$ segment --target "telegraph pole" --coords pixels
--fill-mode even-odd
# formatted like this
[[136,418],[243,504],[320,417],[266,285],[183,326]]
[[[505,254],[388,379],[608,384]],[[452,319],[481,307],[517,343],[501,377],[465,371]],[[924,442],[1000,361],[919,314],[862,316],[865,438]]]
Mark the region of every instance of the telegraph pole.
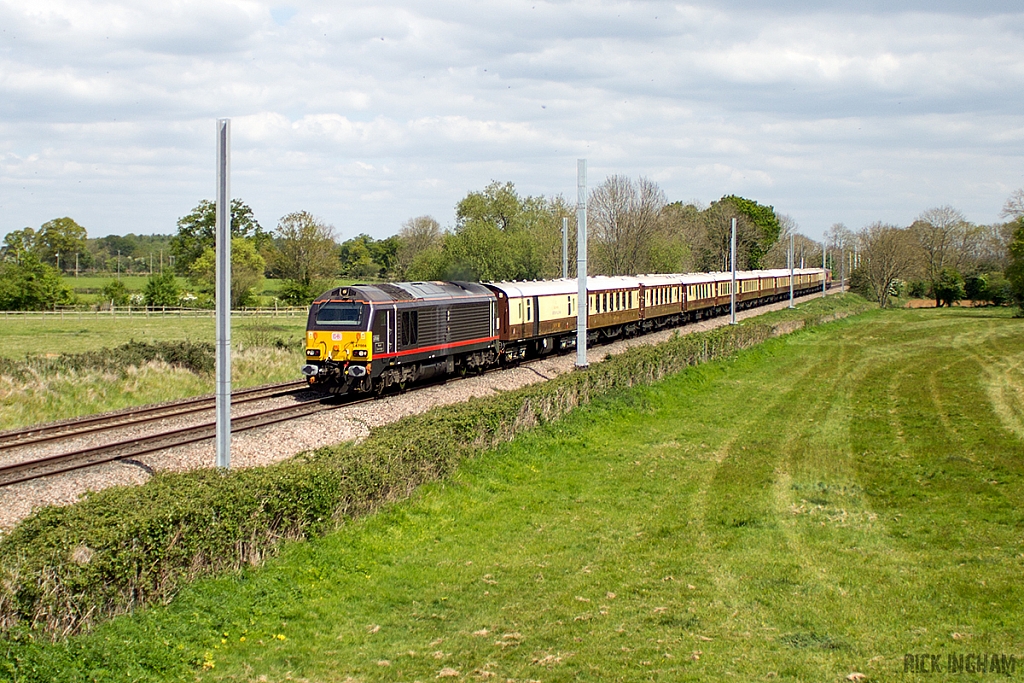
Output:
[[791,309],[795,308],[794,303],[794,277],[795,257],[794,238],[794,234],[791,233],[790,240],[789,258],[790,274],[789,282],[790,286],[790,299],[789,308]]
[[736,218],[731,218],[731,225],[730,259],[731,263],[731,297],[730,295],[731,311],[730,324],[734,325],[737,324],[736,319],[736,227],[737,223]]
[[840,293],[845,293],[845,268],[846,264],[845,262],[846,258],[845,247],[841,247],[841,257],[840,262],[841,276],[840,281],[841,279]]
[[587,206],[586,159],[578,159],[577,166],[578,177],[577,182],[578,190],[577,213],[578,234],[577,243],[577,269],[578,291],[577,320],[577,353],[576,368],[580,369],[588,367],[587,358],[587,330],[589,307],[587,288]]
[[217,119],[216,214],[216,282],[215,289],[216,319],[216,467],[226,470],[230,467],[231,421],[230,331],[231,283],[230,174],[230,119]]
[[822,246],[822,297],[826,297],[826,255],[827,253],[826,249],[826,245],[823,241]]
[[568,217],[562,217],[562,237],[563,241],[562,248],[562,278],[568,278]]

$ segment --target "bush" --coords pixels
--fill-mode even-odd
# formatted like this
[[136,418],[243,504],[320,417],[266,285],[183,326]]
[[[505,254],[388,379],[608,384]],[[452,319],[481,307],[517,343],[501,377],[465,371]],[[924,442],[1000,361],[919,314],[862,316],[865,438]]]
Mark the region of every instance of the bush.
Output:
[[290,280],[284,280],[280,290],[280,300],[287,305],[300,306],[308,306],[320,294],[330,288],[330,282],[326,281],[311,281],[307,282],[299,280]]
[[930,295],[930,287],[928,282],[920,279],[917,279],[907,282],[907,293],[910,298],[924,298]]
[[933,284],[934,295],[937,303],[940,306],[944,305],[948,307],[952,306],[952,304],[961,300],[966,297],[964,280],[959,272],[951,268],[943,268],[938,278]]
[[0,310],[44,310],[59,305],[71,304],[75,301],[70,288],[65,285],[58,270],[43,263],[34,254],[25,254],[20,263],[5,262],[0,264]]
[[165,273],[150,275],[144,289],[144,301],[147,306],[154,307],[177,306],[179,302],[180,292],[174,273],[169,270]]
[[119,279],[115,279],[105,285],[102,289],[103,302],[112,302],[114,306],[126,306],[129,301],[130,292],[124,283]]

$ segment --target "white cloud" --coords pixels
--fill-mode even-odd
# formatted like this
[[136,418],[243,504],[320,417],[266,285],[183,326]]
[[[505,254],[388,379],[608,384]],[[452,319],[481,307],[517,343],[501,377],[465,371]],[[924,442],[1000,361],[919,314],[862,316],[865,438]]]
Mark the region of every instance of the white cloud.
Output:
[[928,206],[953,203],[977,221],[994,221],[1009,189],[1023,186],[1024,131],[1019,116],[1024,78],[1024,13],[1012,3],[991,0],[961,10],[955,2],[869,4],[844,2],[763,4],[732,0],[697,3],[591,1],[326,3],[56,1],[0,1],[0,233],[66,214],[80,217],[90,232],[172,232],[175,220],[213,190],[213,119],[232,116],[234,192],[251,203],[264,224],[296,209],[308,209],[334,223],[342,234],[391,235],[407,217],[429,213],[448,223],[457,200],[493,179],[512,180],[522,192],[574,195],[575,158],[588,157],[592,185],[613,172],[657,178],[671,199],[712,199],[727,193],[747,194],[792,215],[812,234],[832,222],[907,221]]

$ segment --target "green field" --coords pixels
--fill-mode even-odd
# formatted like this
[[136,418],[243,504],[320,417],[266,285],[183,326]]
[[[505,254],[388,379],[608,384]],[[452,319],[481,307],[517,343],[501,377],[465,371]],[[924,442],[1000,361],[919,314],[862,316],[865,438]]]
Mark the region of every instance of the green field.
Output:
[[878,311],[777,339],[732,359],[695,368],[651,388],[631,390],[529,433],[468,463],[449,481],[424,487],[407,500],[321,539],[293,545],[265,567],[192,585],[171,604],[114,621],[56,647],[10,642],[0,672],[20,681],[222,680],[229,681],[625,680],[862,680],[961,680],[963,676],[904,674],[904,654],[965,655],[995,653],[1024,658],[1024,364],[1024,322],[998,309]]
[[[143,367],[122,368],[120,372],[94,370],[35,372],[19,377],[0,373],[0,430],[8,429],[211,393],[216,389],[213,373],[197,374],[184,369],[158,364],[149,364]],[[28,356],[70,354],[115,347],[133,342],[184,341],[215,343],[215,322],[212,316],[172,316],[136,314],[132,316],[87,313],[37,317],[14,316],[0,321],[0,356],[20,361]],[[232,320],[232,384],[237,388],[299,379],[304,357],[302,349],[306,316],[260,316],[235,316]]]
[[[216,333],[213,311],[206,315],[185,315],[181,316],[157,314],[146,315],[145,311],[134,311],[131,316],[121,313],[112,316],[109,311],[100,313],[80,312],[69,312],[62,315],[0,317],[0,357],[21,358],[27,355],[73,353],[117,346],[131,341],[172,341],[185,340],[214,342]],[[271,326],[279,336],[301,344],[306,322],[305,314],[282,315],[232,316],[232,338],[237,341],[245,337],[245,330],[256,321],[262,321]]]
[[[79,303],[88,304],[94,304],[101,303],[102,298],[101,293],[103,288],[118,277],[114,275],[65,275],[64,282],[77,296]],[[278,296],[285,281],[277,279],[265,279],[262,290],[259,294],[262,305],[273,305],[273,299]],[[148,280],[148,275],[123,275],[119,278],[131,292],[142,292]],[[186,277],[176,277],[179,288],[183,291],[194,291],[194,287]],[[334,286],[341,286],[355,284],[355,280],[344,278],[336,280]]]

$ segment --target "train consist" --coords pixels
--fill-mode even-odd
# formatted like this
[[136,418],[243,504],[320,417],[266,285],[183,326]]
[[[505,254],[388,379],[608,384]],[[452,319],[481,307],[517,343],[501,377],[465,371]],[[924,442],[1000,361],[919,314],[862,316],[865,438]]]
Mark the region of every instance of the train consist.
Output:
[[[414,282],[338,287],[322,294],[310,307],[306,335],[306,365],[301,369],[310,387],[326,393],[382,392],[437,375],[465,374],[575,347],[578,294],[576,279],[556,280],[488,283],[450,282]],[[728,313],[731,294],[731,274],[721,272],[627,277],[588,276],[588,345]],[[781,269],[737,272],[737,309],[747,308],[781,300],[790,294],[790,271]],[[831,272],[820,269],[794,270],[793,287],[796,295],[821,290],[823,277],[830,282]]]

